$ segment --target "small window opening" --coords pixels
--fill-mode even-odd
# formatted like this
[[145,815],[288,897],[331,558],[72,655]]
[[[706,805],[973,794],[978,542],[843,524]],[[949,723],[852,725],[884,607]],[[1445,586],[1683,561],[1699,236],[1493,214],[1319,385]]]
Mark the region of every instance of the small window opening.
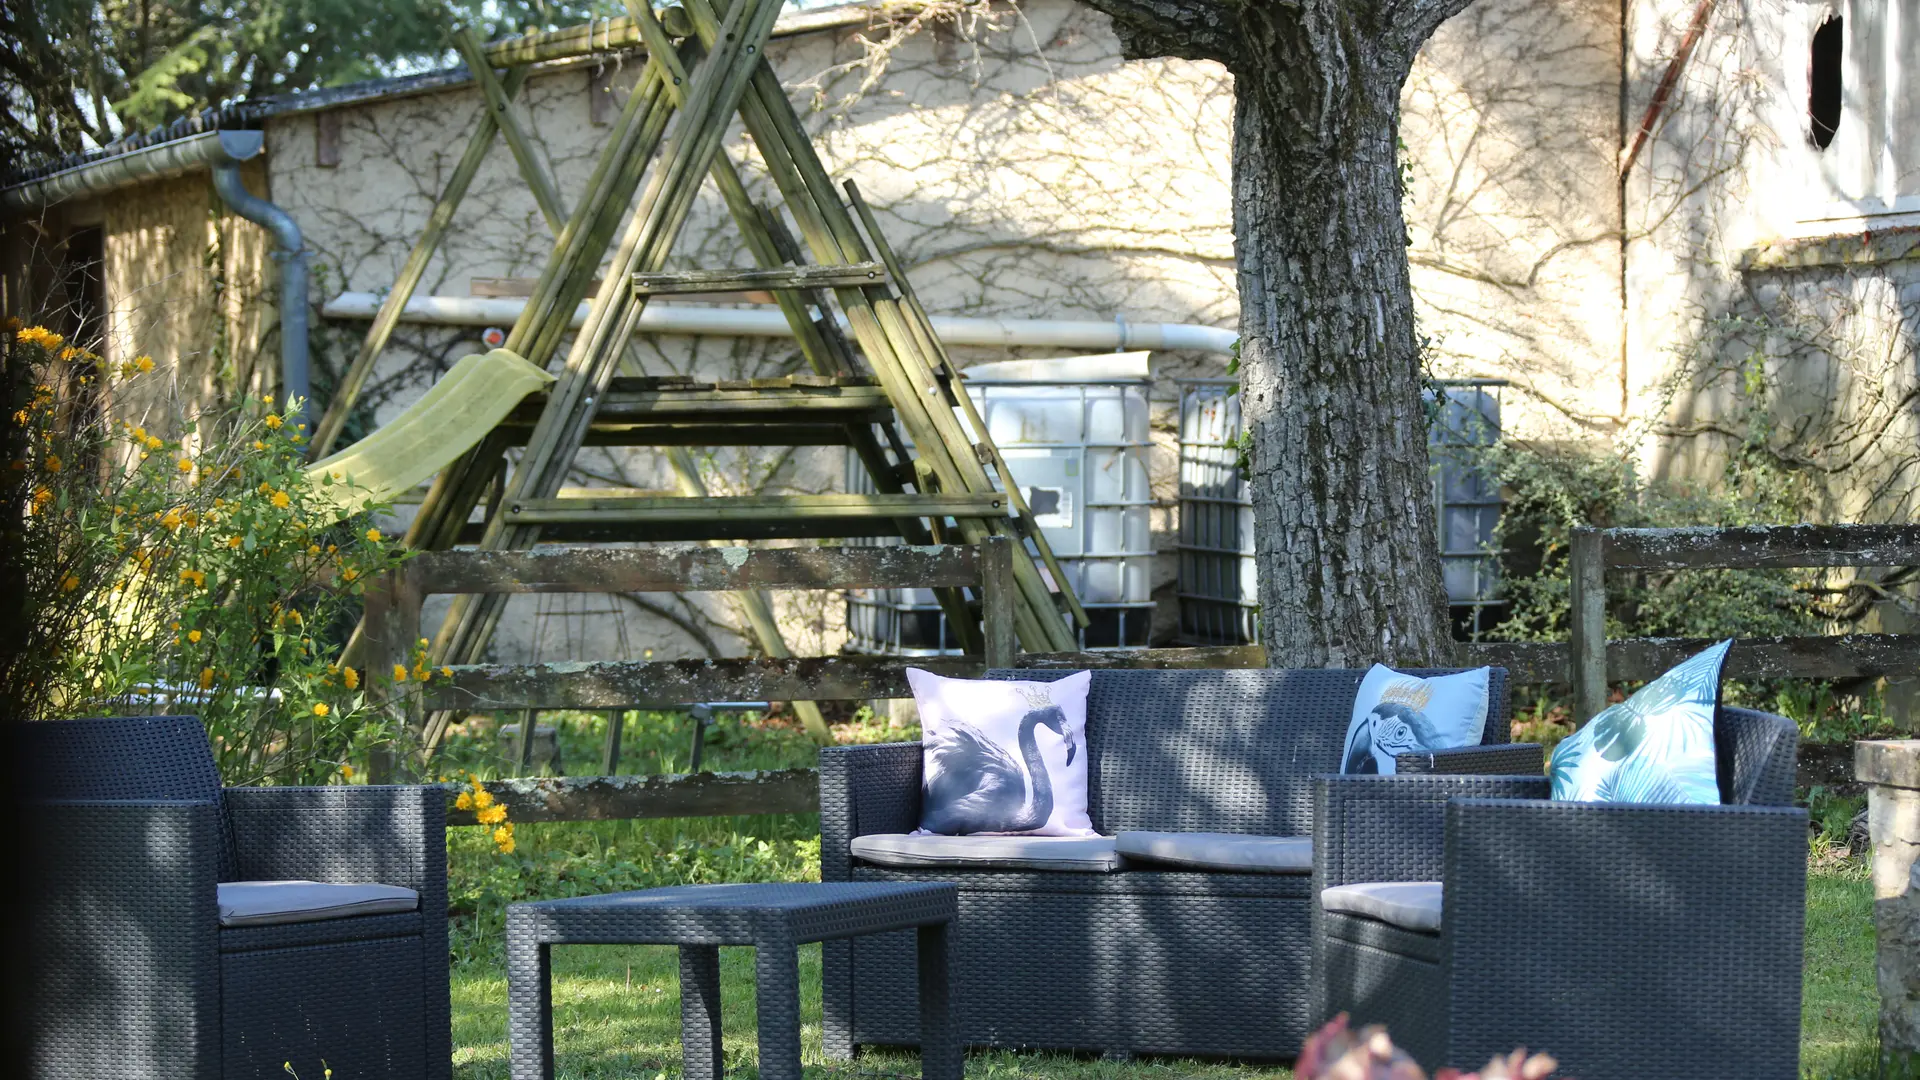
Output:
[[1815,147],[1824,150],[1831,143],[1839,125],[1842,102],[1843,81],[1842,68],[1843,38],[1843,19],[1837,15],[1824,21],[1814,33],[1811,46],[1809,107],[1811,140]]

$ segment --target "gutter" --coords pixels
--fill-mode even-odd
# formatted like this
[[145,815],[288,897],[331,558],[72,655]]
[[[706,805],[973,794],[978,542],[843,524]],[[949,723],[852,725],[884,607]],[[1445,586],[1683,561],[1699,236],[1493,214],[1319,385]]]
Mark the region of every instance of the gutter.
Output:
[[213,187],[224,203],[238,215],[267,229],[275,241],[271,256],[280,269],[281,386],[282,408],[288,420],[296,424],[310,397],[309,314],[309,285],[307,255],[299,226],[284,209],[247,191],[240,173],[240,163],[261,153],[265,136],[258,131],[220,133],[223,140],[228,136],[244,136],[251,149],[239,155],[227,152],[223,141],[221,154],[211,162]]
[[[936,338],[949,345],[1014,347],[1021,346],[1108,350],[1179,350],[1228,355],[1238,335],[1233,330],[1194,324],[1134,322],[1118,316],[1113,321],[1016,319],[934,316],[931,320]],[[653,303],[643,309],[637,328],[644,332],[701,336],[792,337],[791,327],[780,311]],[[415,295],[399,315],[402,322],[436,325],[485,327],[513,325],[528,302],[526,298],[482,298]],[[371,292],[344,292],[321,307],[322,317],[338,319],[372,319],[378,311],[384,294]],[[576,328],[584,324],[589,305],[583,301],[576,310],[571,325]]]
[[0,208],[8,217],[43,210],[67,200],[97,196],[147,181],[173,178],[212,166],[218,160],[247,160],[261,153],[264,141],[261,132],[233,130],[209,132],[148,146],[119,155],[97,159],[33,180],[0,189]]

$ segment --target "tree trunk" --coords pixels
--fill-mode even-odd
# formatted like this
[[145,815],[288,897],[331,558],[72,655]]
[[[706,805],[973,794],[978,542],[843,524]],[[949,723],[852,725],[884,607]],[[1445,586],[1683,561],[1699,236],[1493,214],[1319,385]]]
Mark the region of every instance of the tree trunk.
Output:
[[1087,0],[1112,16],[1130,56],[1175,55],[1221,60],[1235,74],[1234,209],[1241,320],[1241,409],[1252,438],[1252,476],[1262,641],[1274,666],[1364,666],[1376,661],[1435,666],[1451,659],[1451,634],[1441,579],[1426,437],[1425,381],[1410,289],[1397,155],[1398,97],[1418,47],[1467,0],[1295,0]]

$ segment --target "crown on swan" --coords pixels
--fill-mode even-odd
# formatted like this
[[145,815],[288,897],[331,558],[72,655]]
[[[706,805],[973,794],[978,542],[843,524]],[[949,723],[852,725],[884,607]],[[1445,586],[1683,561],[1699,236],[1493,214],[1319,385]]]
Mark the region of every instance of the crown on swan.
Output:
[[1026,685],[1018,688],[1020,693],[1026,701],[1029,707],[1036,709],[1048,707],[1054,704],[1049,690],[1043,686]]
[[1432,698],[1432,688],[1423,681],[1410,680],[1390,683],[1382,692],[1379,699],[1382,703],[1391,702],[1403,704],[1416,711],[1423,711]]

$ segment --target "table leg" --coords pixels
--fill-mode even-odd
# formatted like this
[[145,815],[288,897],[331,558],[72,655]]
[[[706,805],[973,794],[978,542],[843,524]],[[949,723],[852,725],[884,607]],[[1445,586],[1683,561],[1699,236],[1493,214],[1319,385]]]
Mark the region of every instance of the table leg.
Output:
[[964,1069],[963,1049],[953,1020],[949,984],[948,926],[944,922],[917,927],[918,992],[920,1015],[920,1037],[923,1080],[961,1080]]
[[553,1080],[554,1058],[552,1044],[552,1014],[550,945],[533,940],[529,932],[516,932],[510,918],[506,955],[509,992],[510,1077],[514,1080]]
[[797,950],[793,941],[763,941],[756,943],[756,1005],[758,1022],[759,1074],[761,1080],[801,1080],[801,1055]]
[[719,954],[716,946],[681,945],[679,949],[680,973],[680,989],[684,1074],[686,1080],[720,1080],[723,1070]]

